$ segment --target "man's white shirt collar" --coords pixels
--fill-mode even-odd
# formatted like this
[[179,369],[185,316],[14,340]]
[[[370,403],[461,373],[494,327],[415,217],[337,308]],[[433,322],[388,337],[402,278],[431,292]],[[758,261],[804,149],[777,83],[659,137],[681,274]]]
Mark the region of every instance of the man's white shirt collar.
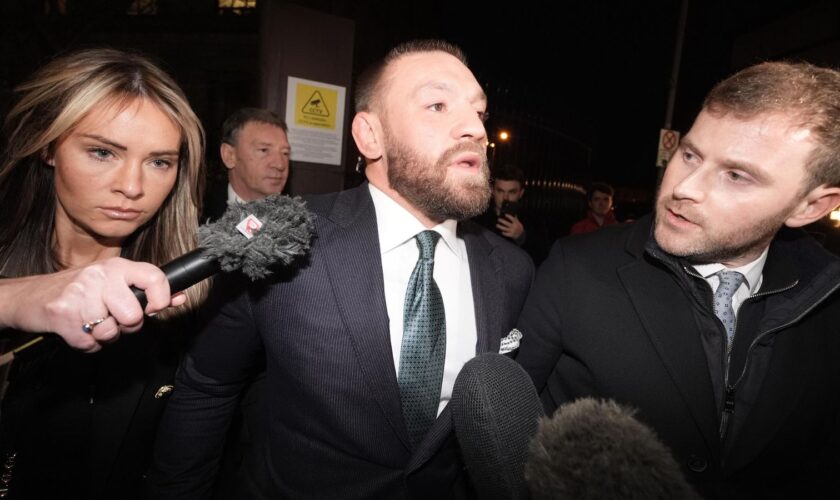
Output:
[[[377,226],[381,253],[384,254],[400,246],[421,232],[427,229],[418,219],[407,210],[372,184],[368,184],[370,193],[373,200],[377,218]],[[439,224],[432,229],[440,234],[447,247],[458,259],[463,259],[460,245],[456,244],[457,236],[457,221],[450,219]]]
[[763,272],[763,268],[766,262],[769,250],[769,245],[756,260],[739,267],[730,269],[719,263],[696,265],[693,266],[698,273],[706,279],[708,279],[713,275],[723,269],[727,269],[738,272],[745,276],[745,284],[752,294],[756,293],[760,287],[762,280]]
[[244,204],[248,202],[241,198],[234,190],[231,184],[228,182],[227,195],[228,204],[233,203]]

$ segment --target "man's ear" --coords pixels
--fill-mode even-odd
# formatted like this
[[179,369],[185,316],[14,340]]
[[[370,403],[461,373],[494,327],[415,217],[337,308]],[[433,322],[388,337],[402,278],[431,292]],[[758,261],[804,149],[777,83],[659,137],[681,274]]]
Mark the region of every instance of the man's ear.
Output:
[[235,167],[236,163],[236,157],[235,150],[233,146],[227,143],[222,143],[220,147],[220,155],[224,164],[226,168],[231,169]]
[[786,220],[785,224],[790,227],[801,227],[814,222],[820,219],[837,207],[840,203],[840,187],[830,187],[825,184],[810,191]]
[[383,156],[382,132],[381,124],[377,116],[369,112],[363,112],[356,113],[353,119],[352,124],[352,135],[359,151],[364,157],[373,160],[377,160]]

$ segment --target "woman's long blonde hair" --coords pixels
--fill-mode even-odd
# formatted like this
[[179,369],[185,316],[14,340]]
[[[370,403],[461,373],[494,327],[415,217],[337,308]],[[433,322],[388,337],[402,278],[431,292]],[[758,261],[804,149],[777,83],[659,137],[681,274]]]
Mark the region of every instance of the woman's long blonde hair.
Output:
[[[13,277],[54,272],[60,268],[52,249],[56,200],[53,172],[43,161],[51,155],[59,140],[68,133],[95,107],[112,104],[126,106],[139,97],[156,104],[179,128],[181,133],[180,156],[176,184],[156,214],[124,241],[121,255],[129,259],[161,265],[195,248],[197,244],[197,224],[204,181],[204,153],[205,141],[203,128],[177,83],[149,59],[139,54],[105,48],[79,51],[56,59],[41,68],[26,82],[16,88],[18,100],[5,119],[4,132],[7,142],[0,166],[0,211],[4,219],[0,227],[0,275]],[[205,294],[207,285],[203,284],[188,290],[188,304],[194,307]]]

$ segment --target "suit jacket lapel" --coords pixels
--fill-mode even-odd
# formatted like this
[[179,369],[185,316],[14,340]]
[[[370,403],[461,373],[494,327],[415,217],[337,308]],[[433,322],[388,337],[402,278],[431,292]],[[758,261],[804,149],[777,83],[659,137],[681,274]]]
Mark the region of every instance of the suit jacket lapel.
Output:
[[503,277],[501,263],[492,256],[493,248],[480,233],[463,230],[463,223],[459,228],[459,235],[463,237],[466,245],[469,261],[471,283],[475,312],[477,335],[477,343],[476,350],[477,354],[487,352],[499,352],[501,337],[497,334],[503,316],[500,306],[506,304],[502,281]]
[[321,241],[318,249],[324,256],[342,318],[353,343],[365,379],[387,420],[406,447],[410,450],[410,443],[403,419],[399,393],[392,355],[387,311],[384,294],[382,267],[374,207],[366,183],[359,187],[339,193],[329,218],[339,226],[327,241]]
[[719,449],[716,406],[705,356],[691,307],[674,307],[674,297],[662,296],[675,289],[672,275],[660,272],[651,272],[649,264],[640,258],[618,269],[620,279],[654,347],[667,371],[683,397],[683,401],[689,408],[710,449]]

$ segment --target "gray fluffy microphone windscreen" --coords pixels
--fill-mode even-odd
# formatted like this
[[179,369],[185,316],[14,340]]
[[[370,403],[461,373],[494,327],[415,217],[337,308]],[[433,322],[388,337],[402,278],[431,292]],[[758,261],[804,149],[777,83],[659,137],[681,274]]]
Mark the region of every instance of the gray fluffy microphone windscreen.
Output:
[[700,498],[688,484],[669,450],[650,428],[635,418],[635,410],[620,405],[611,400],[605,401],[586,398],[560,406],[552,417],[543,419],[532,441],[529,459],[524,471],[534,500],[551,499],[585,500],[616,499],[695,499]]
[[455,381],[450,404],[454,430],[471,481],[480,499],[528,499],[528,490],[523,471],[528,454],[528,444],[537,429],[538,421],[545,414],[529,375],[513,360],[503,355],[492,353],[486,353],[477,356],[465,364]]
[[[217,221],[199,227],[199,245],[206,249],[205,256],[218,261],[222,271],[227,272],[238,270],[253,280],[262,278],[271,273],[270,266],[277,263],[287,264],[296,257],[308,252],[313,228],[313,216],[305,207],[305,203],[300,199],[278,194],[274,194],[265,198],[241,204],[230,204],[224,214]],[[251,239],[247,239],[235,228],[244,219],[252,214],[261,221],[262,226]]]
[[[272,266],[279,264],[288,264],[297,257],[309,251],[311,236],[314,229],[313,216],[305,207],[305,203],[301,199],[276,194],[243,204],[231,203],[222,216],[216,221],[199,227],[199,247],[160,267],[169,281],[171,293],[179,292],[221,271],[228,272],[239,270],[253,281],[270,275]],[[141,306],[145,308],[147,301],[144,290],[131,287]]]

